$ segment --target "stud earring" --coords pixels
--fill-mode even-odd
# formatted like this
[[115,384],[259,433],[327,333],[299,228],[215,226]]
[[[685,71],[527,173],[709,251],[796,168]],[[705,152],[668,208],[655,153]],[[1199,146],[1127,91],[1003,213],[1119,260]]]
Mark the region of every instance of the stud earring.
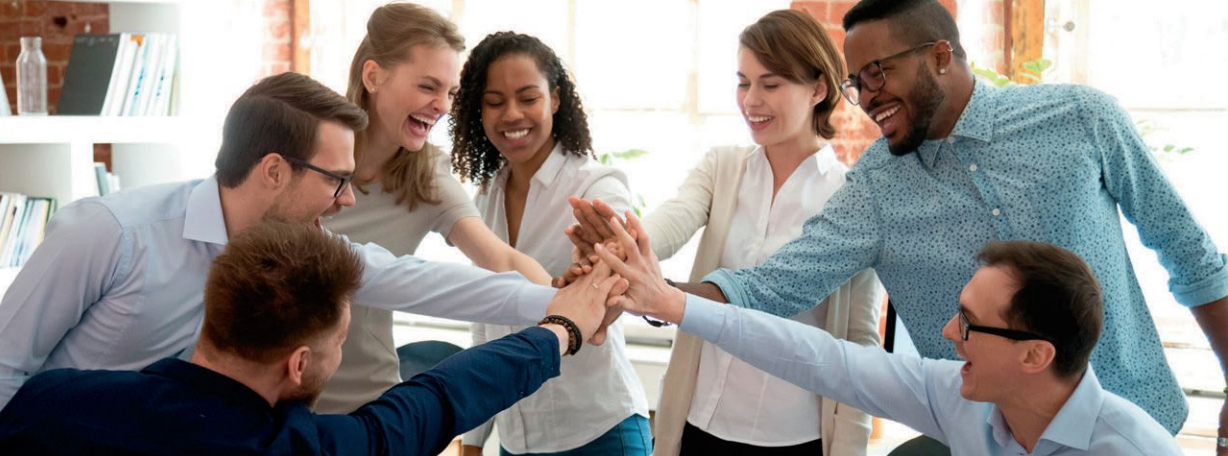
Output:
[[944,68],[940,68],[938,72],[940,73],[938,74],[946,74],[947,70]]

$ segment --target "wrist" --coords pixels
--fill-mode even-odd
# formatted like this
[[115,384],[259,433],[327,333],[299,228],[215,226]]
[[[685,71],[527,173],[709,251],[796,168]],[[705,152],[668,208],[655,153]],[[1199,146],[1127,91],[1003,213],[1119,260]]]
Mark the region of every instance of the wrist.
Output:
[[569,336],[566,328],[559,324],[551,323],[546,324],[539,324],[538,326],[554,333],[558,340],[559,354],[561,356],[565,355],[569,347]]
[[[584,340],[584,336],[577,325],[570,319],[561,315],[553,314],[547,316],[539,322],[539,326],[557,326],[562,328],[565,332],[566,338],[560,338],[560,351],[565,355],[575,355],[580,349]],[[556,330],[547,328],[556,333],[556,336],[560,336]],[[562,347],[566,347],[565,351]]]

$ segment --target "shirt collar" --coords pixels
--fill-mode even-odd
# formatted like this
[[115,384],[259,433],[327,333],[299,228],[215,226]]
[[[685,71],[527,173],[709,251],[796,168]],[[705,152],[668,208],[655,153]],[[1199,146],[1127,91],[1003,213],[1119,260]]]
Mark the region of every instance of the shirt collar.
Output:
[[557,141],[546,160],[540,167],[534,175],[532,180],[540,183],[542,188],[549,188],[551,185],[561,173],[569,157],[564,153],[561,142]]
[[266,399],[245,385],[216,371],[189,362],[174,358],[165,358],[143,369],[141,373],[164,377],[177,381],[212,396],[221,397],[251,405],[263,410],[271,409]]
[[[826,144],[800,164],[799,168],[805,166],[812,166],[818,171],[820,175],[824,175],[840,163],[835,154],[834,150],[830,144]],[[761,146],[757,146],[748,154],[748,158],[762,159],[766,165],[766,154],[765,149]]]
[[219,185],[215,176],[211,176],[198,184],[191,192],[188,199],[183,237],[188,240],[204,242],[223,246],[227,244],[228,238],[220,200]]
[[975,80],[972,95],[969,101],[948,138],[924,141],[917,149],[917,154],[927,168],[932,168],[938,154],[944,144],[952,141],[956,138],[968,138],[987,143],[991,142],[995,125],[994,120],[994,113],[996,106],[996,95],[1000,89],[987,85],[979,80]]
[[[1070,448],[1086,451],[1090,448],[1093,432],[1105,399],[1105,393],[1090,366],[1071,395],[1041,435],[1040,440],[1052,442]],[[1013,437],[997,405],[991,404],[991,411],[986,422],[992,426],[995,440],[1004,448]]]

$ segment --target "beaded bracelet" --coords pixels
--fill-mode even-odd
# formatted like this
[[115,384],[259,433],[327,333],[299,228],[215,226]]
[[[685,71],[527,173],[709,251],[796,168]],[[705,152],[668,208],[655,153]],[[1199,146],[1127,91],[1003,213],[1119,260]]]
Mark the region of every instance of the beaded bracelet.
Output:
[[568,349],[564,355],[574,355],[580,350],[583,341],[583,337],[577,325],[571,320],[566,317],[559,315],[548,315],[538,323],[539,325],[550,324],[557,324],[563,326],[566,330],[568,334]]

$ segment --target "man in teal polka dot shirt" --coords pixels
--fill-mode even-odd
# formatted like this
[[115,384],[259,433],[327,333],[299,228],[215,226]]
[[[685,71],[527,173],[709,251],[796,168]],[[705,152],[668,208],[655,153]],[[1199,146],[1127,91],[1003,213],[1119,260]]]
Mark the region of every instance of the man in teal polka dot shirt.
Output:
[[[850,75],[842,88],[848,100],[860,106],[881,129],[883,137],[871,145],[848,175],[849,181],[806,226],[803,234],[758,266],[737,271],[717,270],[698,284],[679,284],[684,291],[787,317],[809,309],[861,269],[875,268],[922,356],[955,359],[956,353],[941,337],[941,327],[957,309],[959,291],[977,269],[976,253],[990,240],[1028,239],[1056,244],[1077,253],[1089,263],[1105,291],[1105,329],[1090,360],[1105,388],[1139,405],[1174,434],[1180,429],[1188,413],[1184,396],[1168,364],[1124,244],[1121,212],[1170,274],[1169,288],[1178,303],[1190,307],[1222,361],[1228,340],[1228,258],[1218,250],[1158,168],[1127,114],[1107,94],[1078,85],[1034,85],[1000,89],[974,82],[954,22],[947,10],[933,0],[866,0],[844,17],[846,60]],[[589,224],[580,227],[580,233],[598,239],[603,228]],[[1221,414],[1220,437],[1227,436]]]

